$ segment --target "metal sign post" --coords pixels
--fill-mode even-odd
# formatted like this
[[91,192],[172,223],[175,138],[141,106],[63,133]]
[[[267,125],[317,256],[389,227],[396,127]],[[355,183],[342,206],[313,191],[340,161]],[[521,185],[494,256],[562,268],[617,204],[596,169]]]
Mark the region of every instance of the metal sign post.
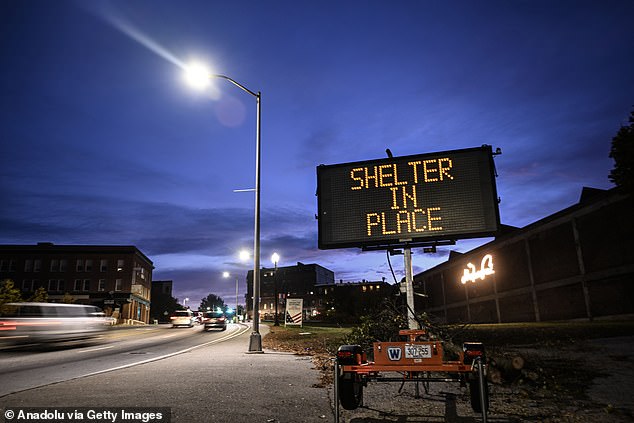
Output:
[[418,329],[418,325],[415,316],[413,278],[412,255],[411,248],[407,246],[404,250],[404,264],[406,275],[406,290],[407,312],[406,314],[408,323],[408,329]]

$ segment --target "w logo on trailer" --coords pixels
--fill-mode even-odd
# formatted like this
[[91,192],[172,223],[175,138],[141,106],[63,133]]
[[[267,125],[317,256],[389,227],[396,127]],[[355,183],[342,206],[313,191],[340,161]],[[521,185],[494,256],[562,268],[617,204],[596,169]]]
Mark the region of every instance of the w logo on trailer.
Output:
[[388,358],[392,361],[400,361],[402,356],[402,349],[399,347],[388,347],[387,352]]

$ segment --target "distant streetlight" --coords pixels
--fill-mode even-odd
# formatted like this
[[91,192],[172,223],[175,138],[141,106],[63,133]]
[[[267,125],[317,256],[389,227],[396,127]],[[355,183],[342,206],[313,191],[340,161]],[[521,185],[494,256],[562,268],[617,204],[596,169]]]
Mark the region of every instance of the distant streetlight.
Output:
[[275,268],[274,275],[274,297],[275,297],[274,301],[275,307],[274,326],[279,326],[278,305],[279,301],[278,297],[277,280],[277,265],[279,261],[280,257],[278,253],[272,253],[271,260],[274,264]]
[[[235,314],[234,312],[235,323],[239,322],[238,321],[237,315],[238,309],[238,278],[236,275],[235,284],[236,289],[235,298]],[[224,278],[228,278],[230,277],[230,273],[226,271],[222,273]]]
[[261,335],[259,331],[260,276],[260,185],[261,161],[261,92],[254,92],[232,79],[224,75],[218,74],[211,74],[205,66],[200,64],[192,64],[185,69],[185,77],[190,86],[199,89],[203,89],[208,86],[211,78],[219,78],[227,80],[245,92],[256,98],[256,147],[255,170],[256,177],[255,184],[255,201],[254,246],[253,265],[254,269],[253,286],[253,331],[250,338],[249,347],[249,352],[253,352],[262,353]]

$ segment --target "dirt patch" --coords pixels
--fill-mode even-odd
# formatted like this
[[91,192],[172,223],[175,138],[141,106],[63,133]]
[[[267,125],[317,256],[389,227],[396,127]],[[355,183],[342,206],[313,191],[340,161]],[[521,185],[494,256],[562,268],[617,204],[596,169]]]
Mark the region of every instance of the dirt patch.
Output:
[[[565,335],[551,329],[539,329],[552,332],[547,334],[511,334],[514,341],[522,340],[526,343],[505,344],[503,336],[498,333],[488,340],[491,346],[487,348],[490,356],[521,356],[524,361],[522,369],[508,374],[498,383],[491,383],[489,420],[497,422],[575,422],[580,423],[619,422],[634,422],[634,335],[623,336],[622,332],[599,331],[593,336],[574,327],[572,331]],[[358,423],[391,422],[425,422],[440,421],[470,422],[481,421],[479,415],[471,411],[468,391],[457,384],[442,383],[430,384],[428,391],[419,387],[418,396],[412,383],[400,388],[398,383],[370,383],[365,389],[363,407],[353,411],[342,410],[342,421]],[[317,343],[309,352],[304,345],[298,346],[288,339],[278,339],[274,336],[267,336],[263,341],[265,348],[283,350],[312,356],[315,369],[319,370],[321,378],[315,386],[331,388],[332,384],[332,361],[335,351],[331,345]],[[596,338],[603,333],[616,336],[608,338]]]

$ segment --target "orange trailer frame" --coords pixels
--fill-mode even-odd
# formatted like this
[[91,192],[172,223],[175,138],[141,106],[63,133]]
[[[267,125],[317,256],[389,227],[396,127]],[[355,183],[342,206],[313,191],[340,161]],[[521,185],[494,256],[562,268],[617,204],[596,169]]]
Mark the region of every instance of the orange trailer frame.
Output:
[[[369,361],[359,345],[344,345],[339,348],[335,362],[335,373],[334,388],[336,423],[338,423],[340,414],[339,403],[346,409],[352,410],[362,405],[363,399],[363,388],[369,382],[402,382],[401,388],[405,382],[459,382],[463,385],[469,384],[472,409],[482,414],[483,422],[487,423],[488,395],[488,386],[486,380],[486,370],[484,346],[478,342],[470,342],[463,344],[463,351],[459,352],[457,360],[445,360],[445,351],[441,340],[430,339],[426,330],[400,330],[399,335],[407,337],[407,341],[395,342],[377,342],[373,343],[374,361]],[[393,372],[399,373],[401,377],[387,377],[380,373]],[[418,396],[418,383],[415,390]],[[445,376],[431,376],[440,374]]]

